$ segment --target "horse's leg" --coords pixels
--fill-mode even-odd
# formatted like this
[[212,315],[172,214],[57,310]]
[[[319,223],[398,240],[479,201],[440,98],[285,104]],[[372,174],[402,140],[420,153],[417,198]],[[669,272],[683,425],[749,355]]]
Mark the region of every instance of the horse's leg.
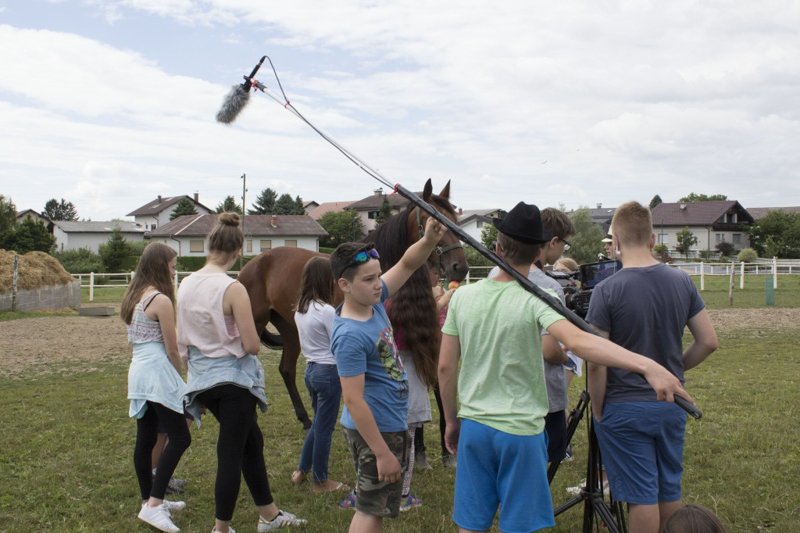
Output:
[[282,355],[279,367],[279,371],[289,394],[297,419],[302,422],[304,429],[308,429],[311,425],[311,421],[305,408],[296,384],[297,362],[300,352],[300,348],[298,332],[295,325],[286,320],[276,312],[273,312],[271,322],[279,331],[283,344]]

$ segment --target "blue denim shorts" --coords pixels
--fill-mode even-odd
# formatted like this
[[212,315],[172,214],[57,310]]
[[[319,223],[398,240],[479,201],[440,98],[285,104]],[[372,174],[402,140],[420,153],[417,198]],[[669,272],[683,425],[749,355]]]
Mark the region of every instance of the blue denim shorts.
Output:
[[615,499],[632,504],[648,505],[681,500],[682,461],[686,413],[672,402],[649,402],[610,403],[605,405],[602,419],[594,424],[601,450],[603,462],[608,472],[609,485]]

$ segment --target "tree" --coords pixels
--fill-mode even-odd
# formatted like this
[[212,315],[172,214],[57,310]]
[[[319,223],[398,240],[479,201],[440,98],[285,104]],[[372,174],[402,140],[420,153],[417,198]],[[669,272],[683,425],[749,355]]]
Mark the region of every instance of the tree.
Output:
[[749,230],[751,244],[760,257],[800,258],[800,213],[788,213],[778,210],[771,210],[765,216],[754,223]]
[[739,253],[737,258],[741,262],[754,262],[758,258],[758,254],[756,252],[753,248],[743,248]]
[[736,250],[733,244],[726,241],[722,241],[716,245],[716,250],[720,253],[722,257],[729,257],[733,256]]
[[117,225],[114,229],[108,242],[101,245],[99,250],[103,263],[104,269],[108,272],[119,272],[123,270],[123,265],[125,260],[131,253],[130,245],[123,236],[119,227]]
[[266,188],[261,191],[253,205],[253,209],[248,209],[248,215],[265,215],[273,213],[277,196],[276,192],[270,188]]
[[581,207],[573,213],[571,217],[576,233],[570,241],[571,246],[566,255],[572,258],[580,264],[593,262],[597,261],[598,255],[604,250],[603,243],[600,241],[605,237],[605,233],[600,225],[592,221],[588,207]]
[[703,194],[698,194],[693,192],[688,195],[679,199],[679,202],[684,203],[692,203],[710,201],[723,201],[727,200],[727,196],[720,194],[709,195]]
[[0,248],[7,249],[13,248],[13,238],[16,227],[16,206],[10,198],[6,199],[3,195],[0,195]]
[[181,216],[186,215],[196,215],[197,213],[196,207],[194,202],[187,197],[183,197],[176,205],[174,210],[170,216],[170,220],[173,220]]
[[235,212],[241,215],[242,211],[241,207],[237,204],[233,196],[228,195],[216,208],[216,213],[231,212]]
[[692,246],[696,245],[699,239],[692,233],[688,227],[685,227],[679,231],[676,236],[677,240],[676,250],[684,255],[687,259]]
[[288,193],[284,193],[279,197],[275,203],[274,211],[273,213],[277,215],[301,215],[305,214],[302,206],[298,209],[298,204],[296,200],[291,197]]
[[32,251],[39,251],[49,253],[52,251],[56,243],[55,237],[48,232],[47,228],[41,220],[33,220],[32,218],[26,217],[21,223],[17,225],[13,238],[14,244],[13,248],[17,253],[22,254]]
[[361,218],[356,211],[346,209],[342,211],[333,211],[325,213],[318,221],[321,226],[327,231],[329,235],[321,239],[320,245],[333,248],[344,242],[359,241],[364,235],[364,230]]
[[43,214],[53,221],[74,221],[78,220],[77,210],[74,204],[62,198],[60,202],[54,198],[47,201],[44,207]]
[[649,204],[649,208],[652,209],[664,202],[661,198],[657,193],[651,200]]
[[60,252],[55,252],[52,254],[62,265],[67,272],[72,273],[80,273],[101,272],[104,270],[103,265],[103,261],[100,255],[86,248],[81,248],[76,250],[67,250]]
[[489,222],[490,223],[485,223],[481,231],[481,243],[487,248],[494,251],[494,244],[497,239],[497,230],[493,223]]
[[386,222],[392,215],[392,209],[387,197],[385,195],[380,209],[375,219],[376,227]]

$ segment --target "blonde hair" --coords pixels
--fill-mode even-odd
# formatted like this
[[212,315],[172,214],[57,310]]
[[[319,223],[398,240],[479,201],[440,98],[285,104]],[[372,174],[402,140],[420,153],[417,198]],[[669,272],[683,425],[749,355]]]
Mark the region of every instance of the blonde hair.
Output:
[[209,252],[230,255],[238,252],[242,247],[244,241],[244,237],[240,225],[240,216],[234,212],[224,212],[218,215],[216,224],[209,237]]
[[653,231],[652,221],[650,209],[634,201],[621,204],[616,210],[612,219],[611,227],[613,227],[613,236],[617,238],[622,246],[640,246],[649,244]]

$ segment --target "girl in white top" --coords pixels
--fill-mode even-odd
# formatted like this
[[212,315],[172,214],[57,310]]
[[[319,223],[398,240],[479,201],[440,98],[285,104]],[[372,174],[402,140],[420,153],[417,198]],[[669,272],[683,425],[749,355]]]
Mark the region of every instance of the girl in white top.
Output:
[[312,471],[312,491],[318,493],[350,489],[345,484],[328,479],[327,470],[332,438],[341,399],[341,388],[334,356],[330,349],[330,337],[335,311],[332,306],[334,291],[333,277],[329,258],[313,257],[306,264],[302,273],[301,292],[294,317],[298,331],[301,348],[307,362],[305,382],[309,392],[314,413],[312,424],[307,433],[301,453],[299,465],[292,475],[292,482],[297,485],[304,481],[308,473]]
[[[130,416],[137,419],[137,435],[134,453],[134,463],[143,503],[138,518],[162,531],[175,532],[180,531],[171,519],[170,512],[184,508],[184,502],[167,502],[164,498],[168,483],[182,455],[190,444],[191,439],[185,419],[182,398],[184,384],[180,375],[182,365],[176,342],[173,280],[177,261],[176,253],[165,244],[151,243],[144,250],[121,305],[121,316],[128,326],[128,337],[133,353],[128,375],[128,397],[130,401]],[[151,454],[156,443],[159,426],[166,430],[168,441],[158,461],[155,476],[151,473]]]
[[307,522],[277,508],[271,495],[263,453],[263,436],[257,422],[256,407],[266,412],[263,369],[257,355],[261,346],[254,322],[248,293],[244,286],[227,275],[228,270],[238,258],[243,242],[239,214],[226,212],[219,215],[217,223],[209,237],[209,253],[205,266],[182,281],[178,293],[178,345],[182,357],[188,360],[187,411],[198,416],[204,407],[211,411],[220,424],[217,451],[218,462],[215,489],[215,526],[212,531],[224,532],[233,531],[230,525],[243,475],[259,514],[257,529],[259,533]]

